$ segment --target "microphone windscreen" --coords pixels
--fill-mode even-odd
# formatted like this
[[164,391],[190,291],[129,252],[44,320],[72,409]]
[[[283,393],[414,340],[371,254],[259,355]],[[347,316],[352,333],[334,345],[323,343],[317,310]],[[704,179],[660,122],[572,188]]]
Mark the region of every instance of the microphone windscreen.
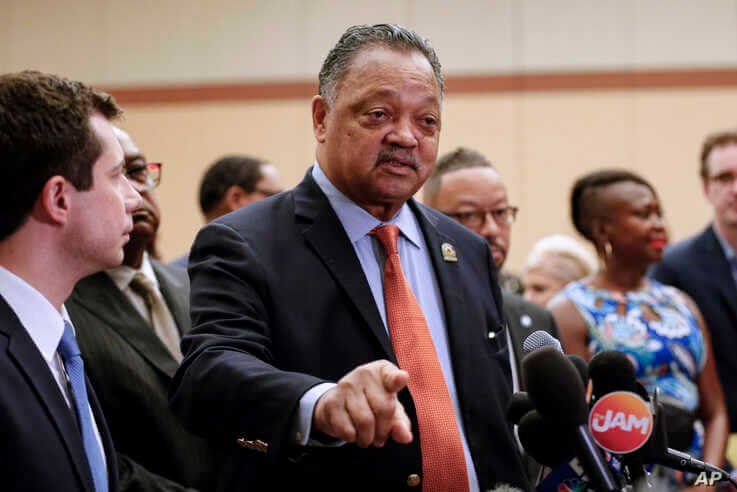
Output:
[[565,426],[579,426],[587,424],[588,410],[583,383],[575,366],[566,356],[553,347],[544,347],[526,355],[522,362],[522,371],[525,387],[535,407],[548,421]]
[[527,454],[543,465],[553,468],[569,460],[574,456],[576,451],[574,438],[574,434],[558,425],[545,420],[537,411],[533,410],[524,415],[520,421],[517,429],[519,440]]
[[623,352],[612,350],[597,353],[591,360],[588,367],[589,376],[592,382],[592,392],[595,397],[600,397],[606,394],[616,391],[629,391],[638,393],[637,382],[635,376],[635,369],[632,363]]
[[513,394],[507,407],[507,420],[514,424],[518,424],[523,416],[530,411],[535,409],[534,405],[526,392],[518,392]]
[[581,357],[574,354],[570,354],[566,356],[573,364],[576,368],[585,388],[588,384],[589,378],[588,369],[588,365],[585,360]]
[[550,334],[542,330],[537,330],[529,335],[523,342],[523,350],[526,355],[540,348],[550,346],[557,347],[558,351],[562,352],[562,348],[560,342]]

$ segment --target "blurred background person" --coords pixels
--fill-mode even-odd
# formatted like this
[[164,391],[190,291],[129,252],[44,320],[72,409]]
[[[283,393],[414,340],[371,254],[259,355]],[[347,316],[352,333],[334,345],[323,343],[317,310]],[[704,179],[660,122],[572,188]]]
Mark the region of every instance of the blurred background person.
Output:
[[157,235],[161,215],[154,189],[160,184],[161,164],[148,162],[131,137],[123,130],[114,127],[115,135],[123,150],[125,161],[125,174],[142,197],[141,205],[133,212],[133,226],[121,266],[89,276],[79,281],[66,305],[76,329],[89,377],[97,389],[119,457],[120,491],[180,491],[188,487],[208,489],[211,456],[206,442],[186,430],[169,409],[167,390],[181,359],[179,344],[181,336],[190,330],[188,280],[185,272],[158,262],[150,257],[147,248]]
[[[249,204],[276,194],[284,190],[281,179],[276,167],[258,158],[237,154],[222,157],[214,162],[207,170],[203,176],[199,190],[199,205],[206,223]],[[171,261],[171,265],[183,268],[187,267],[188,253]]]
[[659,199],[652,185],[636,174],[621,170],[598,170],[585,175],[575,182],[571,195],[571,214],[575,229],[593,244],[602,261],[602,268],[591,277],[571,283],[548,305],[557,321],[565,351],[588,359],[602,350],[619,350],[626,354],[635,366],[637,378],[651,394],[657,386],[665,406],[669,445],[720,466],[724,463],[728,424],[721,386],[717,377],[709,336],[697,307],[684,293],[644,276],[649,266],[661,259],[667,240]]
[[589,250],[574,239],[566,235],[556,234],[542,238],[534,244],[526,260],[522,277],[524,296],[526,300],[544,307],[552,298],[570,282],[592,275],[597,269],[597,261],[595,257]]
[[717,369],[725,395],[731,430],[737,433],[737,254],[737,152],[737,130],[709,135],[702,146],[699,172],[704,195],[713,210],[713,221],[701,232],[667,248],[662,262],[653,268],[652,277],[663,283],[677,287],[693,298],[703,315],[713,341],[714,352]]

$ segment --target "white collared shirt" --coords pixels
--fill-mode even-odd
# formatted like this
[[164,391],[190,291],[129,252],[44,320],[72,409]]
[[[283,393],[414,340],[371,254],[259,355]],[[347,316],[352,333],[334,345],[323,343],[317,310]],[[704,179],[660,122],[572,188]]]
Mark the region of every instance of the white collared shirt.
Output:
[[[71,396],[67,383],[66,373],[61,359],[56,353],[63,334],[65,320],[73,326],[66,309],[63,304],[60,312],[37,290],[25,281],[0,265],[0,294],[13,310],[34,343],[47,365],[67,404],[71,408]],[[105,460],[105,453],[94,414],[88,404],[87,410],[92,417],[93,428],[97,443]]]

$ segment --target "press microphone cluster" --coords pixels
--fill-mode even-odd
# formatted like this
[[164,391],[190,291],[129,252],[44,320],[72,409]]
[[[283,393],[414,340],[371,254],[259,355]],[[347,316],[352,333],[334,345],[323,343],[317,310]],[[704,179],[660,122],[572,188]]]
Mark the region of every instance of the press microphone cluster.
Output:
[[[635,486],[638,490],[651,488],[645,466],[655,464],[691,473],[706,472],[734,483],[727,473],[715,466],[668,447],[666,427],[657,391],[650,397],[644,387],[636,380],[634,367],[624,353],[613,351],[601,352],[594,357],[588,366],[578,357],[564,355],[558,341],[545,332],[534,332],[523,346],[527,353],[522,362],[522,378],[527,391],[513,395],[507,414],[508,419],[517,426],[518,437],[527,454],[540,463],[553,469],[550,476],[540,484],[539,490],[547,490],[543,485],[553,477],[551,491],[557,488],[556,480],[567,480],[571,475],[581,477],[596,491],[621,491]],[[588,379],[591,383],[591,410],[585,396]]]

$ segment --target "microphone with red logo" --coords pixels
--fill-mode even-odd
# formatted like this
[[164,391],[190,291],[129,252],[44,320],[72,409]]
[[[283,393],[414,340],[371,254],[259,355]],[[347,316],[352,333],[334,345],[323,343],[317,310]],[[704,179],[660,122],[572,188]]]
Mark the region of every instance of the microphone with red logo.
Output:
[[544,347],[528,353],[522,361],[522,375],[529,396],[543,420],[561,429],[575,444],[576,453],[596,490],[609,492],[621,490],[614,478],[600,450],[592,438],[587,422],[589,413],[582,379],[573,363],[554,347]]
[[[645,400],[649,399],[646,391],[636,379],[634,366],[623,352],[617,351],[604,351],[596,354],[589,363],[589,374],[592,385],[592,406],[589,416],[589,423],[592,434],[599,445],[604,449],[621,457],[625,468],[625,475],[628,482],[644,488],[651,488],[644,467],[645,463],[640,449],[647,443],[652,431],[652,419],[649,408]],[[624,418],[629,418],[624,422],[620,422]]]
[[641,384],[634,379],[634,367],[624,353],[613,351],[607,351],[597,354],[591,361],[589,369],[595,401],[589,413],[589,424],[592,436],[599,447],[621,457],[629,473],[629,481],[641,488],[650,488],[643,470],[643,464],[657,464],[681,471],[695,473],[708,472],[724,481],[734,482],[728,474],[716,466],[699,460],[687,454],[668,447],[667,431],[656,387],[651,401]]

